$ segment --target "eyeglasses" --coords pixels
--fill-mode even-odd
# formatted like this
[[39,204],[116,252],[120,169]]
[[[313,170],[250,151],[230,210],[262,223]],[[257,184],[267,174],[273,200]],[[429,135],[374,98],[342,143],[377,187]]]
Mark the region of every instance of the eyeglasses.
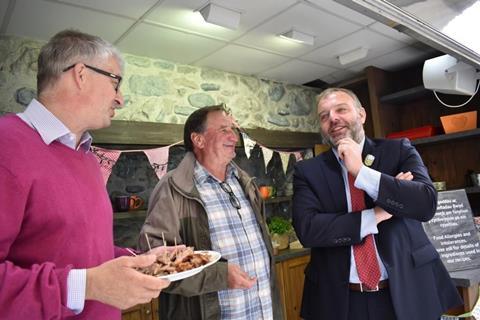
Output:
[[[106,71],[100,69],[86,64],[84,64],[87,68],[92,70],[93,71],[111,78],[117,80],[118,80],[114,89],[117,93],[119,88],[122,80],[122,77]],[[65,72],[73,68],[76,64],[77,63],[75,63],[64,69],[61,71]]]
[[223,191],[227,193],[229,196],[230,204],[231,202],[232,206],[238,210],[242,208],[238,199],[233,192],[233,191],[228,183],[224,182],[221,182],[219,183]]

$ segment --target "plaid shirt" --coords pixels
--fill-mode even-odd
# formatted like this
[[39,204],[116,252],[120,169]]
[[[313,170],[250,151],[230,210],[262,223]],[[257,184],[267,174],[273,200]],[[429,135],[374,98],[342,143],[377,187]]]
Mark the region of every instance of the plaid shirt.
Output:
[[238,179],[238,172],[230,164],[227,168],[227,173],[225,182],[229,184],[233,192],[240,202],[241,208],[237,210],[231,203],[228,193],[221,189],[219,180],[214,177],[202,166],[196,161],[194,173],[194,182],[205,205],[208,217],[209,227],[213,250],[220,252],[223,258],[227,259],[229,263],[238,264],[249,276],[258,278],[255,284],[251,289],[231,289],[219,291],[218,294],[222,319],[247,319],[251,320],[266,319],[273,319],[270,282],[269,257],[253,210],[242,189]]

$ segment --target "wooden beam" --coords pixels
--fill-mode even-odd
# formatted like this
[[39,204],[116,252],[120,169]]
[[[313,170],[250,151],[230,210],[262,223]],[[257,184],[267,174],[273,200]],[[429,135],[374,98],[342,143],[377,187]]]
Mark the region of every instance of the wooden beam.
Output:
[[386,109],[380,110],[382,107],[380,102],[379,97],[383,95],[387,89],[388,81],[386,72],[380,69],[375,67],[370,66],[366,68],[367,79],[369,92],[371,116],[372,116],[374,137],[378,137],[385,138],[387,129],[386,128],[387,124],[385,123],[386,119],[384,113],[389,112]]
[[268,147],[287,148],[313,148],[317,144],[322,144],[322,139],[320,133],[295,132],[287,131],[277,131],[258,128],[259,129],[245,129],[250,138],[264,146]]
[[[183,124],[177,124],[158,123],[148,122],[141,122],[113,120],[110,127],[91,132],[92,134],[94,143],[98,144],[141,145],[169,145],[183,140]],[[284,148],[313,148],[315,144],[321,144],[321,137],[319,133],[281,131],[262,129],[245,129],[250,138],[267,147]]]
[[157,145],[169,145],[177,142],[183,139],[183,125],[162,123],[129,121],[113,120],[110,127],[91,132],[93,138],[93,142],[99,144],[120,144]]

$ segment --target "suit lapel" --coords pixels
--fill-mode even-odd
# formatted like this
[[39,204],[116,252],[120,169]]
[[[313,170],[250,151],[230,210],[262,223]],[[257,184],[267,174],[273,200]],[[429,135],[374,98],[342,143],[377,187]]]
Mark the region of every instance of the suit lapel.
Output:
[[380,162],[380,156],[381,156],[376,148],[376,146],[375,142],[368,138],[366,138],[362,152],[362,160],[366,160],[365,159],[367,155],[372,155],[374,156],[374,160],[370,168],[377,170]]
[[[370,139],[366,137],[365,140],[364,146],[362,152],[362,160],[364,160],[368,154],[374,156],[374,160],[370,167],[371,168],[380,172],[379,167],[381,155],[376,147],[376,146],[375,142]],[[367,193],[365,193],[365,203],[367,207],[367,208],[371,208],[375,205],[374,204],[373,200],[369,197]]]
[[332,150],[324,153],[323,160],[326,166],[322,166],[324,176],[330,192],[331,199],[334,203],[334,209],[338,211],[346,211],[346,201],[345,188],[343,178],[341,172],[341,167]]

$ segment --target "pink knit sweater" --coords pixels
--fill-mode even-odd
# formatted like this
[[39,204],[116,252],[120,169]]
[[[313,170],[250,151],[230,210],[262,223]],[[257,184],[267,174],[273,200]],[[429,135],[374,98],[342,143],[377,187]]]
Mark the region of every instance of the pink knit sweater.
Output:
[[116,309],[97,302],[86,301],[83,312],[76,316],[66,307],[67,293],[66,283],[69,270],[96,266],[114,257],[112,217],[112,209],[95,157],[89,152],[75,151],[57,142],[46,145],[36,131],[13,114],[0,118],[0,319],[58,319],[74,316],[73,319],[120,319],[120,311]]

